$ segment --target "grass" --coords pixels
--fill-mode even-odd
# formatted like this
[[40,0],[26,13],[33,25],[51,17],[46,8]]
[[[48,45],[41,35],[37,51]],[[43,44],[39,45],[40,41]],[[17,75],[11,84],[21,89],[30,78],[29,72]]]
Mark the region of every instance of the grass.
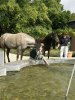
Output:
[[[8,75],[4,77],[0,77],[0,100],[64,100],[66,91],[68,84],[71,73],[73,66],[74,65],[60,64],[52,64],[48,67],[42,65],[32,66],[21,69],[21,71],[19,72],[8,72]],[[75,80],[73,77],[73,79],[70,90],[68,97],[68,100],[75,100]]]

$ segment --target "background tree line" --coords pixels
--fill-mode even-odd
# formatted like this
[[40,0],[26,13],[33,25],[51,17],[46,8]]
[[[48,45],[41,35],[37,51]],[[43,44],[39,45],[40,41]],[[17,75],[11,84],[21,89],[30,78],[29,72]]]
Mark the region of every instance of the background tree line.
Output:
[[0,34],[2,34],[6,32],[16,33],[17,32],[24,32],[36,37],[39,37],[47,35],[49,33],[53,31],[51,30],[58,30],[65,29],[67,27],[67,23],[70,19],[71,15],[70,11],[67,11],[63,10],[63,5],[60,4],[60,1],[62,0],[33,0],[35,1],[31,3],[30,0],[0,0]]

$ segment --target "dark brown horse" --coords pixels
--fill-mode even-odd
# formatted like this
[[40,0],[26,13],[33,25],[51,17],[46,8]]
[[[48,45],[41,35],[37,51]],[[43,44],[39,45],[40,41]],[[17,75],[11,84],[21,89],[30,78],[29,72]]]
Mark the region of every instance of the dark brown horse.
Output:
[[39,39],[40,42],[44,44],[43,49],[43,54],[45,57],[45,51],[48,51],[48,60],[50,55],[50,50],[53,45],[53,49],[55,46],[56,45],[59,43],[59,39],[57,34],[53,32],[49,34],[45,37],[41,39]]

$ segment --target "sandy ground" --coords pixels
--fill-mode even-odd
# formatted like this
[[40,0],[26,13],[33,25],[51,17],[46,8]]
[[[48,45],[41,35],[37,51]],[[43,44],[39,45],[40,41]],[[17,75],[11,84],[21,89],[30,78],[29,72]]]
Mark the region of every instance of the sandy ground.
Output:
[[[11,62],[16,61],[16,54],[14,54],[10,53],[9,56]],[[23,56],[23,60],[28,59],[29,59],[29,56]],[[8,56],[5,56],[6,64],[8,62],[7,57]],[[20,61],[20,56],[19,59]]]
[[[10,62],[12,62],[16,61],[16,54],[14,54],[10,53],[9,56],[10,58]],[[23,56],[23,59],[21,60],[25,60],[29,59],[29,56]],[[49,58],[56,59],[60,59],[60,57],[51,57]],[[73,58],[67,58],[73,60],[74,59],[75,61],[75,57],[71,57]],[[8,62],[7,57],[6,55],[5,60],[6,58],[6,64]],[[45,59],[48,59],[46,56]],[[20,56],[19,59],[20,61]],[[63,59],[64,59],[64,58],[63,57]]]

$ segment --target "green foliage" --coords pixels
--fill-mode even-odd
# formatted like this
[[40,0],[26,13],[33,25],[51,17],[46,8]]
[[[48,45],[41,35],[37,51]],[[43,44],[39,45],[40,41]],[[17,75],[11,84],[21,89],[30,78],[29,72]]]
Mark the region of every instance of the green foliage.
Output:
[[15,22],[15,17],[20,9],[19,7],[15,2],[15,0],[11,0],[9,1],[5,4],[3,4],[5,3],[1,4],[0,9],[1,14],[0,15],[0,26],[2,33],[7,32],[14,32],[16,21]]
[[65,27],[67,22],[69,21],[70,14],[71,13],[67,11],[63,11],[63,7],[60,3],[60,0],[47,0],[49,1],[43,0],[34,0],[34,2],[32,3],[30,3],[30,0],[1,0],[0,3],[0,32],[2,33],[9,32],[13,33],[20,32],[26,32],[33,35],[33,36],[37,37],[44,36],[53,30],[60,28],[64,28]]
[[73,30],[71,29],[73,28],[70,28],[66,27],[62,29],[60,28],[54,31],[57,33],[58,33],[59,36],[61,36],[64,32],[71,36],[75,35],[74,34]]
[[71,21],[75,20],[75,13],[72,13],[70,17],[70,21]]
[[49,30],[42,26],[35,26],[33,30],[32,29],[34,36],[39,37],[41,37],[46,35],[53,30],[49,29]]

